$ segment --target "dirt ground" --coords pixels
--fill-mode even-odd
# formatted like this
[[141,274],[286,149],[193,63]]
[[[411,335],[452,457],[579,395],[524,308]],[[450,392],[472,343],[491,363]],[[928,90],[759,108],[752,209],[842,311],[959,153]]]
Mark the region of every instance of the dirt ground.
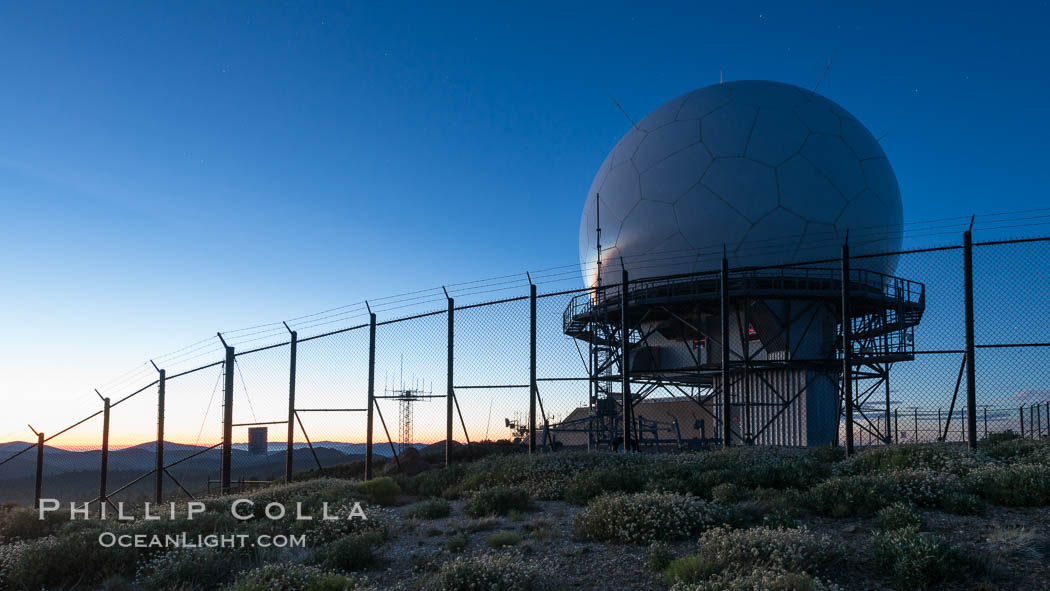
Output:
[[[364,574],[384,588],[412,590],[421,588],[426,575],[458,554],[489,550],[484,539],[495,531],[516,531],[523,539],[516,547],[527,559],[539,561],[542,577],[558,589],[621,590],[654,591],[667,589],[661,582],[661,573],[647,565],[645,546],[574,541],[572,534],[572,518],[582,508],[558,501],[538,502],[522,519],[499,518],[473,519],[463,514],[462,503],[454,500],[451,517],[433,520],[402,519],[395,527],[390,540],[377,550],[382,565]],[[986,579],[941,587],[948,589],[1050,590],[1050,508],[1013,509],[990,506],[983,516],[957,516],[935,511],[925,511],[925,530],[946,536],[986,561],[990,572]],[[847,549],[848,561],[821,577],[846,590],[905,590],[893,584],[872,559],[870,519],[834,519],[806,516],[798,521],[815,533],[827,535]],[[695,540],[668,544],[675,556],[690,554],[695,548]],[[468,540],[465,548],[454,554],[448,548],[450,539],[462,531]],[[537,536],[531,531],[538,522],[548,524]]]

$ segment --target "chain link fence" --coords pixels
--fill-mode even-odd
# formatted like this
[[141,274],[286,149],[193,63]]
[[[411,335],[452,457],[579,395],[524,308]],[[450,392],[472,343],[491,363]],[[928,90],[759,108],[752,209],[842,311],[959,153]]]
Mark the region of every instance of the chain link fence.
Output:
[[[443,455],[450,428],[452,445],[506,439],[538,452],[626,447],[662,453],[720,445],[727,435],[722,425],[729,417],[732,444],[797,444],[798,438],[760,430],[785,419],[800,391],[823,375],[835,393],[831,408],[833,444],[846,441],[846,416],[853,411],[853,442],[856,446],[968,441],[968,419],[975,418],[978,438],[1009,431],[1028,437],[1050,436],[1050,238],[976,243],[972,246],[975,404],[968,404],[964,245],[860,257],[893,257],[900,280],[881,278],[877,288],[865,274],[850,274],[849,289],[873,289],[873,294],[851,294],[861,306],[867,296],[912,303],[883,315],[876,327],[870,318],[851,320],[852,398],[842,397],[842,312],[833,298],[763,293],[769,284],[841,286],[840,261],[821,261],[784,268],[730,269],[730,281],[748,281],[729,342],[732,372],[721,373],[719,332],[704,323],[717,321],[718,271],[686,277],[648,278],[629,286],[632,319],[625,332],[617,311],[622,286],[541,293],[526,283],[520,295],[495,301],[458,303],[444,295],[413,300],[432,309],[416,315],[389,319],[369,307],[312,315],[292,324],[249,328],[230,341],[215,339],[189,346],[100,394],[99,410],[64,430],[0,447],[0,502],[31,504],[38,495],[68,501],[122,502],[196,497],[270,482],[303,470],[325,471],[354,462],[391,472],[424,448]],[[801,338],[781,335],[831,318],[828,355],[806,358]],[[801,302],[783,312],[780,329],[762,323],[792,297]],[[687,319],[673,307],[705,299]],[[626,427],[623,418],[625,386],[632,401]],[[776,374],[788,362],[805,374]],[[729,399],[721,397],[723,376],[729,376]],[[624,363],[623,333],[632,351]],[[787,343],[778,354],[772,344],[779,339]],[[406,306],[393,299],[386,311]],[[659,287],[662,301],[647,296]],[[227,368],[227,344],[235,362]]]

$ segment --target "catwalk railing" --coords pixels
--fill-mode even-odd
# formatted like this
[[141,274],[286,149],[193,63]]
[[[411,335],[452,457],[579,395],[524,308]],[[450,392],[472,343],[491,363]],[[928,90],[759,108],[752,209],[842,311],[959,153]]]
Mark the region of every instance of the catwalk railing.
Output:
[[[652,375],[617,375],[617,385],[601,384],[588,343],[573,336],[572,318],[597,302],[627,296],[628,306],[636,305],[630,290],[661,280],[647,276],[634,282],[626,265],[627,284],[603,284],[604,295],[585,289],[541,293],[531,284],[515,297],[463,305],[448,296],[440,308],[400,318],[384,318],[368,309],[363,322],[303,337],[289,327],[282,337],[266,330],[256,343],[247,332],[235,346],[223,335],[190,351],[204,362],[188,369],[166,368],[158,361],[152,378],[99,391],[98,411],[53,432],[36,432],[30,441],[0,445],[0,502],[35,503],[40,497],[111,504],[119,500],[189,498],[293,476],[299,470],[362,460],[366,477],[375,475],[380,461],[396,466],[408,449],[430,445],[449,462],[455,445],[486,440],[515,439],[529,452],[598,447],[591,436],[598,389],[605,387],[616,405],[629,398],[636,417],[613,428],[622,429],[621,449],[655,441],[648,449],[667,451],[735,443],[705,406],[718,397],[711,380],[669,384]],[[907,355],[890,363],[894,377],[877,396],[851,381],[837,388],[855,393],[840,400],[838,443],[847,446],[948,442],[972,444],[990,434],[1012,431],[1025,437],[1050,437],[1050,433],[1050,238],[971,243],[968,231],[961,244],[772,267],[718,269],[674,278],[676,298],[709,297],[715,305],[730,290],[698,288],[703,280],[718,286],[746,276],[771,278],[770,289],[800,275],[784,276],[782,269],[808,269],[803,276],[824,283],[859,273],[861,284],[910,302],[919,297],[913,281],[925,285],[925,315],[905,342],[892,344]],[[904,282],[847,266],[878,257],[892,257]],[[638,332],[627,330],[631,347],[639,343]],[[838,281],[839,286],[856,289],[857,281]],[[843,347],[837,347],[836,360],[842,368]]]

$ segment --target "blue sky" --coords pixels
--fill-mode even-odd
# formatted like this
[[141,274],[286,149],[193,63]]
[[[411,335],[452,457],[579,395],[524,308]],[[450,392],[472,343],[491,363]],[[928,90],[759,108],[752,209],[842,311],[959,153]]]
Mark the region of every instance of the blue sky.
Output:
[[223,330],[296,316],[368,297],[575,262],[580,208],[595,170],[629,124],[608,97],[613,96],[635,120],[680,93],[725,79],[769,78],[812,88],[831,56],[835,60],[819,90],[854,113],[882,142],[899,178],[907,220],[1039,207],[1046,203],[1050,83],[1050,9],[1045,2],[996,7],[950,3],[699,4],[603,3],[601,7],[565,4],[334,4],[188,3],[8,3],[0,13],[0,271],[3,275],[4,338],[0,340],[0,396],[6,407],[0,438],[24,436],[21,424],[41,402],[92,404],[90,389],[145,359]]

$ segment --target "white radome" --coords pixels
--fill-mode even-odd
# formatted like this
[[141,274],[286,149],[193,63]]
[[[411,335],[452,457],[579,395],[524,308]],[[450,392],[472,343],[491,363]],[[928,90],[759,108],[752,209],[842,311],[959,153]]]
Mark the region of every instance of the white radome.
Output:
[[[646,116],[619,141],[602,164],[588,192],[580,226],[580,254],[586,286],[593,286],[597,275],[596,195],[600,195],[603,283],[618,283],[621,256],[632,279],[718,269],[724,244],[731,266],[785,264],[838,257],[848,228],[852,254],[899,251],[902,204],[895,175],[879,143],[861,123],[842,107],[819,94],[788,84],[766,81],[739,81],[705,87],[673,99]],[[896,256],[854,260],[851,266],[888,274],[896,272]]]

